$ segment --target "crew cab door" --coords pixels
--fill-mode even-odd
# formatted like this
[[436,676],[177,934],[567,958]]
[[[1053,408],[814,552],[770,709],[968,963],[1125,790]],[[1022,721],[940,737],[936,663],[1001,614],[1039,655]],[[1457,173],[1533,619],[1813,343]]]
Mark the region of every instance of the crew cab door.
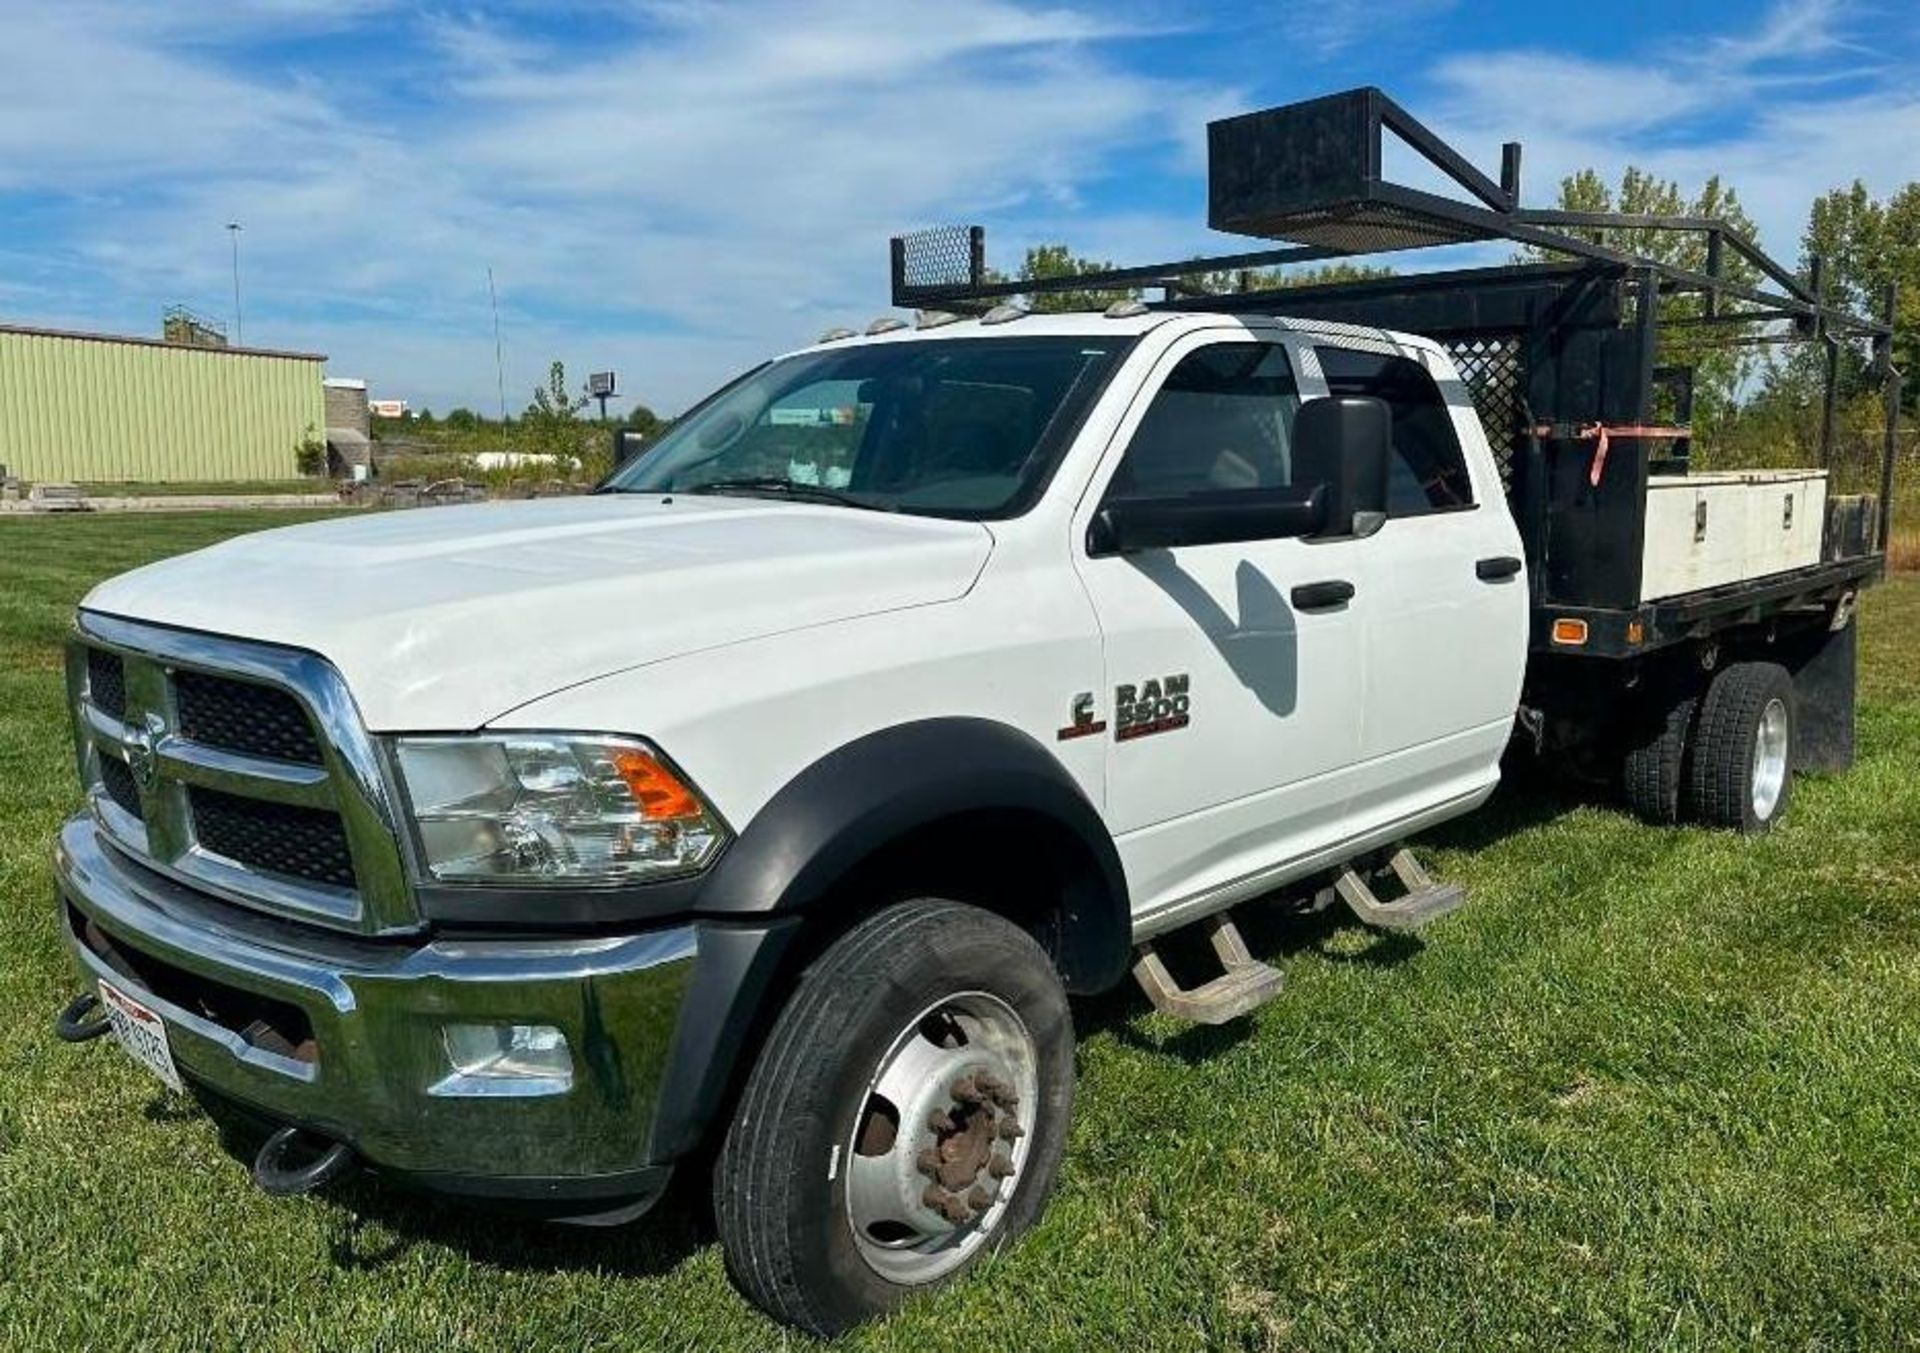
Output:
[[1102,557],[1089,550],[1088,529],[1103,500],[1287,487],[1291,482],[1290,436],[1299,399],[1297,348],[1290,338],[1245,329],[1188,335],[1169,349],[1129,410],[1075,521],[1073,550],[1102,629],[1107,680],[1089,711],[1107,747],[1107,810],[1139,916],[1201,891],[1234,884],[1275,863],[1340,838],[1362,745],[1364,620],[1372,598],[1359,583],[1370,541],[1279,539],[1184,545]]
[[1394,428],[1388,483],[1388,520],[1371,540],[1364,621],[1367,694],[1349,821],[1356,834],[1416,819],[1487,791],[1498,779],[1498,763],[1511,731],[1526,660],[1529,613],[1520,539],[1469,396],[1445,363],[1425,348],[1358,338],[1317,342],[1305,364],[1331,395],[1376,397],[1387,404]]

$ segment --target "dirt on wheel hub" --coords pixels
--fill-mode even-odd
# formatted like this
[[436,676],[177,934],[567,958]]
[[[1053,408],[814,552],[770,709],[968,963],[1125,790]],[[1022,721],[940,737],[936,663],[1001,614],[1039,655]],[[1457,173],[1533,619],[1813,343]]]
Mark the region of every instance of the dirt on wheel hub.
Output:
[[1018,1097],[1010,1085],[984,1070],[960,1077],[950,1088],[954,1107],[935,1111],[927,1121],[936,1143],[917,1154],[916,1167],[929,1181],[921,1201],[958,1226],[985,1212],[995,1199],[1001,1182],[1016,1172],[1009,1153],[995,1151],[1003,1142],[1009,1145],[1025,1134],[1017,1118]]

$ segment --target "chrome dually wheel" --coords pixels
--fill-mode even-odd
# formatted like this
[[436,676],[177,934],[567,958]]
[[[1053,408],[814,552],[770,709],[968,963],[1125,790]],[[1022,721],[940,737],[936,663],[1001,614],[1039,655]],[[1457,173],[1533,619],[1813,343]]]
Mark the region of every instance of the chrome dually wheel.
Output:
[[828,1336],[964,1274],[973,1263],[1016,1236],[1040,1216],[1059,1168],[1072,1112],[1075,1038],[1063,983],[1045,949],[1022,927],[979,906],[928,897],[895,903],[858,922],[808,963],[759,1050],[732,1117],[713,1177],[715,1213],[729,1272],[743,1291],[773,1317]]
[[1027,1027],[1010,1005],[987,992],[967,992],[942,1000],[922,1012],[895,1038],[869,1081],[847,1150],[845,1198],[849,1221],[863,1259],[890,1282],[925,1283],[957,1267],[994,1232],[1028,1153],[1029,1130],[1020,1115],[1035,1106],[1037,1053]]
[[1785,702],[1777,697],[1768,701],[1761,712],[1755,732],[1751,786],[1751,804],[1755,818],[1764,821],[1773,818],[1789,773],[1789,717]]
[[1755,834],[1770,830],[1786,811],[1792,793],[1796,738],[1793,677],[1783,666],[1771,662],[1745,661],[1726,666],[1711,679],[1702,697],[1688,757],[1685,805],[1689,817],[1700,823]]

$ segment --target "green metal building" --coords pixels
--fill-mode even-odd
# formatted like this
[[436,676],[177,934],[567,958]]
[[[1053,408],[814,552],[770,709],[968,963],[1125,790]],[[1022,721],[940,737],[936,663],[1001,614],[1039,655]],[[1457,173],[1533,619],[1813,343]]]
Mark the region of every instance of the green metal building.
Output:
[[13,478],[36,482],[275,480],[294,476],[299,445],[325,437],[321,355],[221,346],[195,346],[154,340],[0,325],[0,463]]

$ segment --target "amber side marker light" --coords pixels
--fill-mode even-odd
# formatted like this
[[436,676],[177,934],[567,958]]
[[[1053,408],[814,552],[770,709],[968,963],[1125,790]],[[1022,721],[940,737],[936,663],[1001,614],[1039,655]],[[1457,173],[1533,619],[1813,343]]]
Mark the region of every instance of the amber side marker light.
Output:
[[626,785],[646,819],[654,821],[699,817],[702,811],[700,802],[693,792],[659,762],[645,753],[634,749],[615,750],[611,758],[614,768]]
[[1570,618],[1560,618],[1553,622],[1551,634],[1553,643],[1570,646],[1582,646],[1587,643],[1589,636],[1589,623],[1582,619]]
[[1628,623],[1625,633],[1626,642],[1630,645],[1638,646],[1644,641],[1645,629],[1642,621],[1635,619]]

